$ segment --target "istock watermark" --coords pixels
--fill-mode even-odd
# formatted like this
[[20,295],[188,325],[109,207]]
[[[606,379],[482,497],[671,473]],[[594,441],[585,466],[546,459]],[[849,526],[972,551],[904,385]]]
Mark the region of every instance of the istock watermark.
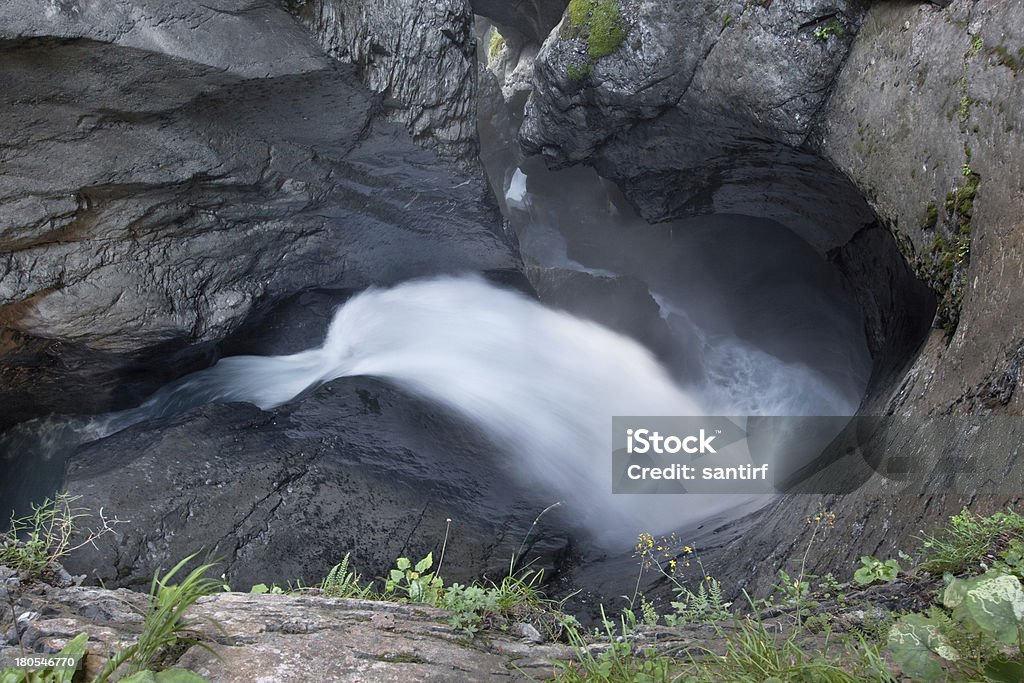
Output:
[[889,416],[821,417],[619,416],[612,419],[612,459],[613,493],[629,494],[734,493],[738,494],[789,493],[846,493],[860,489],[889,494],[1020,494],[1024,489],[1024,417],[1018,416]]
[[758,462],[751,458],[742,419],[719,417],[697,417],[634,416],[613,418],[613,493],[762,493],[774,490],[771,466],[766,462]]

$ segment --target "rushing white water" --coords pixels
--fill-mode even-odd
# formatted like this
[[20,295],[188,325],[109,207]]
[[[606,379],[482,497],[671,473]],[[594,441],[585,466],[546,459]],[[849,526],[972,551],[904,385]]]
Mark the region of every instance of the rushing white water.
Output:
[[601,326],[549,308],[518,293],[490,285],[477,276],[463,276],[414,281],[391,288],[365,290],[337,310],[322,346],[284,357],[234,356],[165,387],[143,404],[92,423],[92,435],[109,434],[146,419],[172,414],[205,402],[246,401],[269,410],[322,383],[345,376],[367,375],[383,378],[419,396],[444,405],[488,435],[504,460],[494,476],[516,476],[576,508],[577,515],[605,541],[619,541],[641,529],[659,532],[737,504],[727,496],[613,496],[611,492],[611,416],[616,415],[702,415],[695,399],[679,388],[649,351],[630,339]]

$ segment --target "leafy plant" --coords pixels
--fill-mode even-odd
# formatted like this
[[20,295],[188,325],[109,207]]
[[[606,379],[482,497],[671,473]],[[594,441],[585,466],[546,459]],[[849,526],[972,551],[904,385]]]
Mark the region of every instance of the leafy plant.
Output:
[[911,614],[900,618],[891,628],[889,634],[889,650],[905,674],[926,683],[943,679],[1018,682],[1024,679],[1024,588],[1017,577],[997,571],[989,571],[979,576],[964,578],[951,578],[941,597],[943,608],[934,607],[926,614]]
[[682,586],[676,587],[676,593],[679,600],[671,602],[671,606],[676,610],[675,614],[666,615],[666,625],[673,626],[694,623],[702,623],[718,621],[729,619],[732,615],[729,609],[732,603],[724,600],[722,596],[721,583],[711,578],[707,578],[699,584],[696,593]]
[[402,594],[409,602],[419,602],[437,605],[440,601],[443,589],[443,582],[441,578],[428,571],[433,565],[432,553],[428,553],[426,557],[417,562],[414,567],[409,558],[401,557],[396,560],[396,568],[391,570],[385,586],[385,593],[389,595]]
[[501,612],[496,591],[485,589],[479,586],[466,586],[455,582],[446,590],[443,601],[443,606],[450,611],[449,624],[471,636],[475,635],[480,629],[481,623],[487,615]]
[[993,565],[993,569],[997,570],[1020,577],[1024,577],[1024,540],[1015,538],[1010,540],[1008,547],[997,554],[999,558]]
[[360,576],[354,571],[350,569],[350,553],[346,553],[342,561],[333,567],[320,585],[320,589],[325,596],[332,597],[367,599],[373,597],[373,582],[364,586],[360,586]]
[[84,534],[75,540],[75,535],[80,531],[83,521],[93,518],[87,509],[75,506],[80,497],[63,492],[31,506],[32,514],[19,518],[12,515],[8,532],[0,534],[0,563],[37,578],[54,569],[54,565],[74,551],[93,543],[99,538],[114,531],[116,525],[125,522],[116,518],[111,519],[104,516],[102,508],[98,515],[99,526],[84,530]]
[[810,583],[807,579],[816,577],[803,575],[793,578],[784,570],[779,569],[778,573],[779,579],[772,587],[773,591],[781,595],[780,601],[782,605],[801,608],[812,606],[810,599],[811,589]]
[[901,569],[898,560],[892,559],[882,561],[872,556],[861,556],[861,566],[855,571],[853,577],[855,582],[861,585],[870,585],[877,582],[890,583],[896,579]]
[[198,643],[197,635],[184,617],[184,612],[200,598],[219,591],[221,584],[218,580],[203,577],[215,565],[206,563],[197,567],[176,585],[170,582],[197,556],[193,554],[182,560],[163,576],[155,575],[151,585],[149,604],[141,632],[136,642],[111,657],[94,683],[106,683],[114,672],[124,666],[130,674],[137,674],[157,667],[165,654],[181,642]]
[[813,32],[815,40],[822,42],[826,42],[833,37],[842,37],[844,34],[843,24],[838,20],[834,19],[818,27]]
[[661,618],[657,611],[653,602],[648,600],[645,596],[641,595],[640,597],[641,603],[641,618],[644,624],[648,626],[655,626]]

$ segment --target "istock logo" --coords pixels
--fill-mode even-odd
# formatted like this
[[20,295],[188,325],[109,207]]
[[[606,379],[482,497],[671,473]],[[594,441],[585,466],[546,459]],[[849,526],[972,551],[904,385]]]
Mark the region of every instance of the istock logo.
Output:
[[692,435],[681,437],[675,435],[663,436],[657,431],[642,429],[626,429],[628,454],[677,454],[681,452],[689,454],[713,454],[718,453],[711,443],[715,439],[715,435],[707,436],[705,429],[700,429],[698,435]]

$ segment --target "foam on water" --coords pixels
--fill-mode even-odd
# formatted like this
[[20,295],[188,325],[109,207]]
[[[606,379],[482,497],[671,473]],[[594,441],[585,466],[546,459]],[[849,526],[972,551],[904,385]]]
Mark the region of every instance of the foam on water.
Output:
[[620,541],[640,528],[655,531],[672,528],[737,504],[725,496],[612,496],[611,491],[611,416],[616,415],[702,415],[698,401],[678,387],[650,352],[634,341],[594,323],[549,308],[521,294],[491,285],[477,276],[463,276],[414,281],[388,289],[370,289],[338,308],[322,346],[287,356],[234,356],[164,387],[139,407],[92,420],[87,432],[94,439],[147,419],[169,415],[208,402],[245,401],[269,410],[322,383],[345,376],[367,375],[386,379],[412,393],[446,406],[489,437],[503,461],[494,476],[515,476],[575,508],[574,512],[603,539]]

